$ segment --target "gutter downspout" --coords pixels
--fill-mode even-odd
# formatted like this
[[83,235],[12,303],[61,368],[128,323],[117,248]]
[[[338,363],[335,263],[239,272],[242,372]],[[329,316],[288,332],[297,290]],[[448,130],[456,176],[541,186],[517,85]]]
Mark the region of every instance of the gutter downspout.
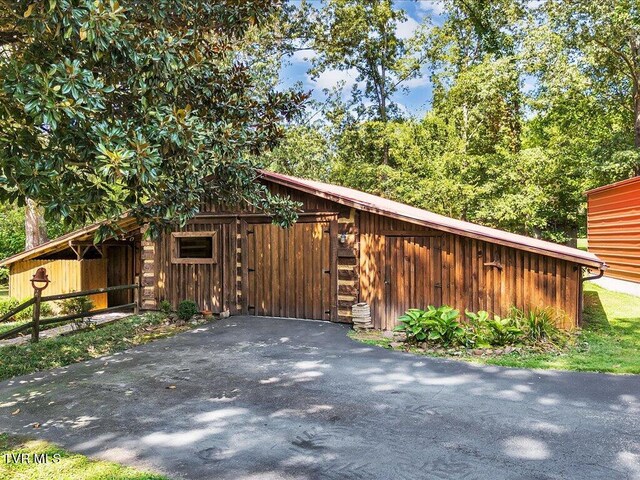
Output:
[[603,277],[604,274],[608,267],[607,263],[603,263],[600,268],[598,274],[586,277],[582,277],[580,285],[579,306],[578,315],[579,321],[579,325],[583,324],[582,323],[582,316],[584,304],[584,294],[583,285],[585,281],[595,280]]

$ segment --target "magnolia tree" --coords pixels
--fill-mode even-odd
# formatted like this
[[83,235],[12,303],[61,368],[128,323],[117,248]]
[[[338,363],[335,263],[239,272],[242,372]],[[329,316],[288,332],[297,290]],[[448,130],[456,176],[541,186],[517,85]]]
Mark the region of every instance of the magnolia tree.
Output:
[[[59,215],[70,223],[81,224],[98,219],[114,219],[125,210],[150,225],[152,234],[168,224],[182,224],[194,215],[206,194],[223,203],[246,202],[273,216],[275,222],[286,225],[295,220],[295,205],[287,199],[273,196],[256,181],[256,167],[247,159],[276,146],[282,134],[281,124],[297,114],[307,95],[295,91],[277,92],[256,79],[251,67],[249,40],[261,37],[252,34],[277,13],[280,6],[271,0],[186,0],[130,1],[72,0],[18,1],[0,0],[0,200],[23,202],[25,198],[34,199],[48,214]],[[98,233],[98,240],[107,233],[107,229]]]

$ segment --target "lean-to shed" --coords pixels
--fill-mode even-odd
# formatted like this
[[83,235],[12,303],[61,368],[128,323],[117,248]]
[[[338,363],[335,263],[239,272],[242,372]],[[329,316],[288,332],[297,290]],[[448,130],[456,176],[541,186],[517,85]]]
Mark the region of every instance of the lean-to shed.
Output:
[[[351,305],[358,302],[369,302],[375,328],[391,329],[405,309],[447,304],[462,310],[486,310],[503,316],[512,308],[550,307],[566,313],[565,329],[577,325],[580,317],[583,273],[586,269],[601,270],[606,266],[596,255],[568,247],[457,220],[344,187],[263,171],[260,180],[273,192],[291,197],[303,205],[298,222],[288,230],[272,225],[269,217],[246,208],[234,208],[203,202],[199,212],[185,227],[162,235],[154,240],[142,240],[135,256],[140,266],[130,265],[131,271],[140,271],[142,309],[155,309],[163,299],[176,306],[183,299],[195,300],[201,309],[236,314],[286,317],[351,322]],[[14,257],[4,262],[13,264],[25,260]]]
[[597,188],[587,192],[588,205],[587,216],[587,231],[589,250],[604,260],[609,266],[605,276],[629,281],[640,282],[640,176]]

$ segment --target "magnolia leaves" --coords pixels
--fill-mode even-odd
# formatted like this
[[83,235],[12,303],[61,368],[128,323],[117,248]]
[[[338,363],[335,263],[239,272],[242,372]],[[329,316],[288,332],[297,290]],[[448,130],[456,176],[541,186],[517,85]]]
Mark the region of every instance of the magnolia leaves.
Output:
[[[112,1],[76,2],[50,0],[47,15],[35,15],[41,8],[39,3],[30,4],[22,15],[30,20],[21,22],[26,41],[13,44],[15,55],[0,58],[0,198],[13,199],[29,194],[48,211],[78,223],[115,218],[124,211],[153,226],[149,231],[158,232],[168,225],[183,224],[196,213],[205,195],[212,191],[213,201],[247,202],[274,216],[279,223],[290,224],[295,218],[295,203],[268,194],[256,180],[256,170],[246,158],[249,152],[257,155],[277,145],[282,133],[282,123],[294,117],[307,96],[293,92],[275,92],[264,85],[275,84],[256,77],[256,73],[233,51],[244,32],[255,28],[278,7],[268,0],[233,1],[171,0],[151,4]],[[110,235],[108,226],[99,234]]]

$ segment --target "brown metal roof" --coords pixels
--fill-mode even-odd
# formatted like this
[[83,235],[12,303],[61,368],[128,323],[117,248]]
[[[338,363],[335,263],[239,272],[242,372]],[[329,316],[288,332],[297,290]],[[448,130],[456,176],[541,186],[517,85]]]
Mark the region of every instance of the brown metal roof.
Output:
[[583,251],[575,248],[504,231],[460,220],[455,219],[346,187],[314,181],[262,170],[263,177],[270,181],[358,209],[396,218],[401,220],[460,235],[479,239],[499,244],[576,262],[582,265],[598,268],[605,268],[605,263],[592,253]]

